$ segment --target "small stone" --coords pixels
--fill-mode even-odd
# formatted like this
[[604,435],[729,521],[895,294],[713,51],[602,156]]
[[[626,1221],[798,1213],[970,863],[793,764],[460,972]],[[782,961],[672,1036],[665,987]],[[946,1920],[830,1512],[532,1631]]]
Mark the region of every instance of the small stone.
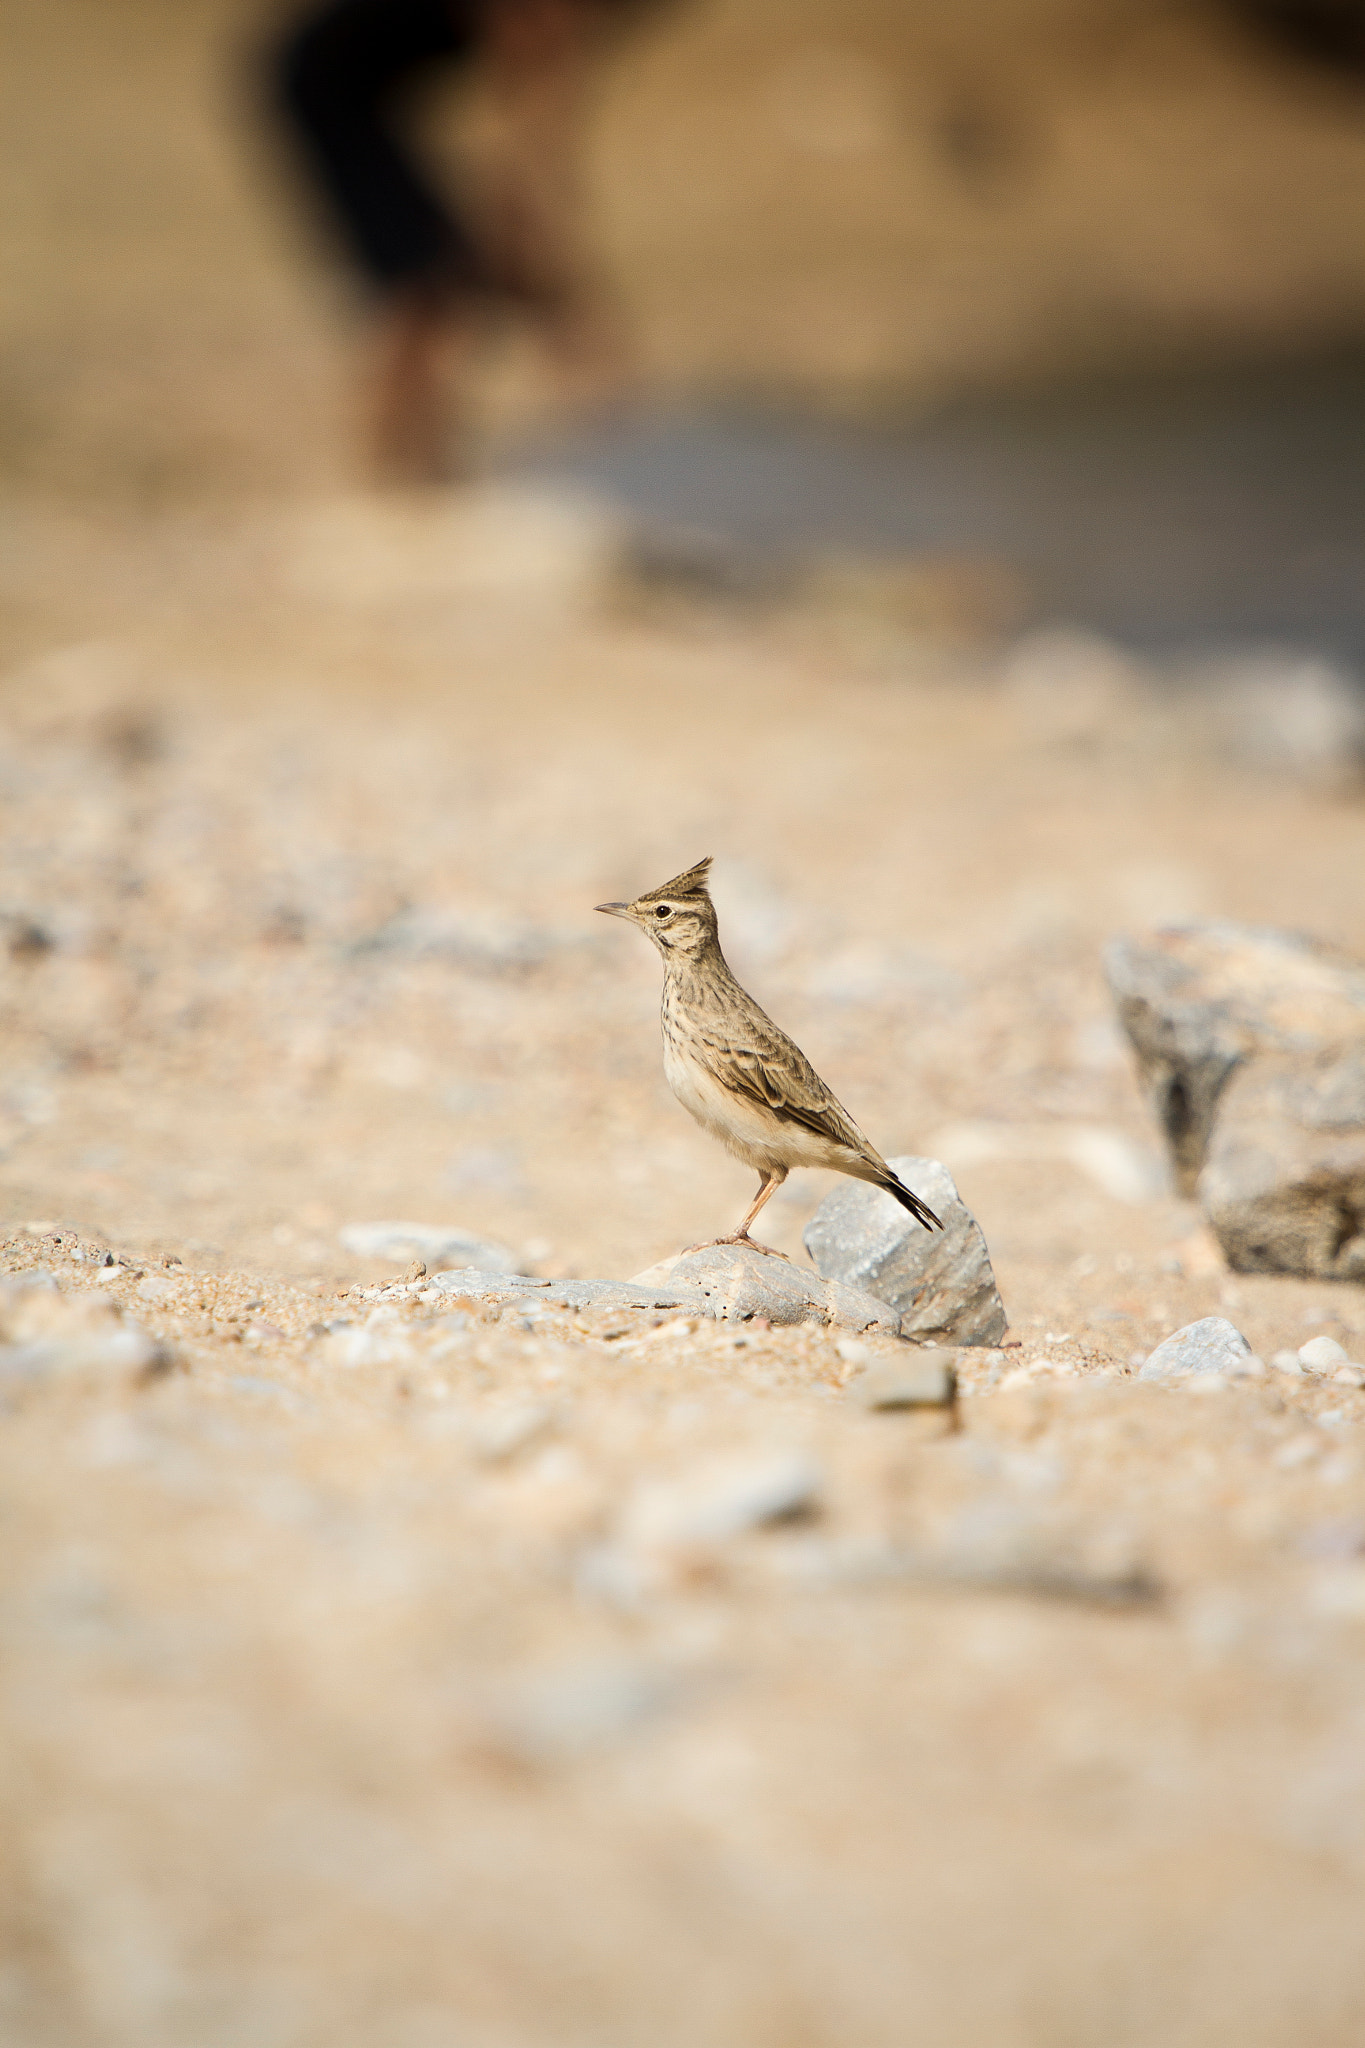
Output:
[[849,1395],[871,1410],[890,1410],[925,1407],[952,1407],[956,1396],[956,1354],[951,1350],[931,1347],[874,1362],[849,1385]]
[[428,1268],[422,1259],[414,1259],[404,1271],[403,1278],[406,1283],[412,1283],[427,1277]]
[[136,1291],[139,1298],[154,1303],[162,1304],[178,1299],[180,1290],[176,1282],[168,1278],[155,1275],[147,1275],[138,1283]]
[[339,1230],[339,1241],[345,1249],[358,1256],[383,1259],[398,1264],[416,1263],[432,1267],[454,1265],[484,1273],[515,1274],[519,1268],[515,1254],[507,1247],[480,1238],[458,1227],[386,1221],[350,1224]]
[[1246,1339],[1232,1323],[1221,1317],[1205,1317],[1176,1331],[1151,1352],[1138,1375],[1143,1381],[1156,1381],[1198,1374],[1225,1374],[1244,1377],[1255,1355]]
[[1365,966],[1330,946],[1303,935],[1218,921],[1194,924],[1111,941],[1104,954],[1105,970],[1121,1022],[1137,1054],[1141,1078],[1168,1143],[1179,1192],[1191,1195],[1203,1165],[1223,1091],[1236,1068],[1252,1057],[1275,1051],[1311,1052],[1348,1044],[1365,1036]]
[[678,1479],[645,1484],[636,1494],[623,1519],[622,1534],[627,1541],[648,1546],[674,1547],[706,1546],[725,1542],[770,1523],[790,1519],[815,1508],[823,1480],[819,1466],[805,1453],[793,1451],[719,1460],[700,1467]]
[[1365,1280],[1365,1045],[1343,1051],[1262,1055],[1235,1074],[1227,1085],[1198,1189],[1201,1202],[1232,1269],[1342,1280]]
[[1319,1336],[1310,1340],[1299,1348],[1297,1355],[1302,1366],[1315,1373],[1327,1373],[1350,1363],[1349,1354],[1339,1342],[1327,1336]]
[[926,1344],[937,1340],[955,1346],[996,1346],[1009,1324],[998,1292],[985,1241],[946,1168],[936,1160],[904,1155],[888,1161],[901,1180],[931,1207],[945,1226],[941,1232],[926,1230],[888,1194],[860,1182],[842,1182],[825,1199],[803,1235],[806,1247],[823,1277],[861,1290],[899,1311],[901,1334]]
[[1285,1349],[1279,1349],[1272,1355],[1271,1363],[1275,1370],[1292,1377],[1302,1376],[1303,1370],[1297,1351]]

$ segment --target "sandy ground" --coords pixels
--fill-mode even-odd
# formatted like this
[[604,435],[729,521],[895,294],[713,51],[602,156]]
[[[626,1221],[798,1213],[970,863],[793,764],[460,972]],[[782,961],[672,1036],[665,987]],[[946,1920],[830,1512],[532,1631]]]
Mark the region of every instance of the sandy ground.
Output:
[[[11,506],[6,547],[0,1212],[7,1275],[46,1270],[58,1288],[8,1296],[59,1332],[137,1324],[170,1362],[143,1384],[95,1371],[7,1387],[0,1421],[2,2037],[25,2047],[830,2048],[920,2041],[1001,2048],[1345,2048],[1365,2027],[1365,1391],[1285,1374],[1201,1394],[1138,1384],[1133,1367],[1164,1333],[1202,1314],[1229,1314],[1264,1357],[1327,1333],[1365,1362],[1365,1289],[1227,1275],[1190,1207],[1172,1197],[1104,994],[1098,952],[1113,930],[1205,912],[1308,927],[1365,951],[1365,813],[1358,796],[1234,766],[1096,645],[1009,650],[912,636],[872,602],[762,617],[651,610],[603,579],[612,536],[595,517],[499,493],[430,508],[351,501],[140,520]],[[950,1163],[992,1246],[1014,1347],[967,1362],[957,1421],[864,1412],[847,1390],[858,1363],[827,1334],[382,1299],[396,1268],[349,1257],[337,1232],[383,1216],[461,1225],[506,1243],[541,1274],[626,1274],[738,1218],[750,1183],[675,1107],[660,1076],[653,953],[590,906],[655,883],[710,851],[731,959],[885,1151],[930,1151]],[[796,1458],[810,1477],[803,1519],[727,1539],[679,1535],[665,1508]],[[769,1207],[770,1239],[793,1254],[823,1186],[801,1175]]]

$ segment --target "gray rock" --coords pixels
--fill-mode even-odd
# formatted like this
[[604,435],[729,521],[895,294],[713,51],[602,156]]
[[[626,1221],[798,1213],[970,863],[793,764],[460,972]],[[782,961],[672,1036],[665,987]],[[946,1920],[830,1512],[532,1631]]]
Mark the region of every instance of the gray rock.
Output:
[[658,1264],[635,1277],[635,1285],[672,1285],[702,1300],[700,1313],[734,1322],[762,1317],[776,1324],[817,1323],[857,1333],[865,1331],[896,1337],[901,1333],[901,1316],[884,1301],[859,1289],[803,1271],[786,1258],[740,1246],[710,1246]]
[[660,1263],[626,1282],[604,1279],[538,1280],[510,1274],[491,1275],[470,1267],[445,1271],[404,1292],[436,1293],[504,1303],[522,1302],[573,1309],[675,1310],[692,1315],[737,1321],[761,1317],[775,1323],[813,1322],[848,1330],[894,1336],[900,1333],[900,1317],[884,1303],[854,1289],[807,1274],[782,1257],[737,1246],[721,1246],[685,1254]]
[[403,1266],[419,1258],[429,1268],[458,1261],[460,1267],[488,1273],[517,1273],[517,1257],[508,1248],[455,1227],[396,1221],[348,1224],[337,1234],[344,1248],[359,1256],[384,1259]]
[[540,1280],[518,1275],[490,1275],[473,1267],[439,1272],[410,1292],[430,1292],[498,1302],[522,1302],[579,1310],[591,1308],[632,1309],[680,1309],[697,1316],[715,1313],[699,1289],[686,1285],[653,1285],[604,1279]]
[[1192,1195],[1206,1155],[1221,1095],[1235,1069],[1254,1055],[1282,1051],[1312,1052],[1365,1039],[1365,964],[1302,934],[1210,921],[1112,940],[1103,961],[1120,1020],[1137,1054],[1141,1080],[1168,1143],[1179,1192]]
[[1009,1326],[981,1230],[962,1201],[951,1175],[938,1161],[906,1155],[889,1161],[903,1182],[926,1201],[944,1223],[943,1232],[930,1232],[917,1223],[891,1196],[860,1182],[844,1181],[827,1196],[804,1233],[805,1245],[822,1276],[868,1293],[901,1313],[901,1334],[923,1343],[941,1342],[953,1346],[994,1346]]
[[889,1410],[920,1407],[950,1407],[956,1398],[955,1352],[943,1348],[929,1347],[911,1350],[893,1358],[875,1360],[851,1382],[848,1390],[850,1397],[871,1410]]
[[1264,1271],[1327,1279],[1365,1281],[1365,1045],[1344,1052],[1259,1058],[1236,1073],[1226,1089],[1209,1153],[1198,1184],[1200,1200],[1231,1268],[1238,1271]]
[[1215,1316],[1203,1318],[1173,1333],[1153,1350],[1140,1370],[1139,1377],[1149,1382],[1202,1374],[1245,1374],[1254,1356],[1247,1340],[1227,1319]]

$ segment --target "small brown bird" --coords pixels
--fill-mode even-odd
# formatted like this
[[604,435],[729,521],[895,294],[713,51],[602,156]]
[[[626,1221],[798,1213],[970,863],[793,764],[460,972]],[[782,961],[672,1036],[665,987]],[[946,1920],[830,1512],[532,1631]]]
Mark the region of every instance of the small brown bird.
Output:
[[748,1228],[793,1167],[831,1168],[886,1190],[926,1228],[943,1228],[935,1213],[895,1176],[792,1041],[767,1016],[735,980],[720,949],[717,915],[707,887],[710,856],[686,872],[629,903],[605,903],[595,908],[638,924],[660,951],[664,964],[662,1019],[665,1076],[678,1101],[706,1129],[761,1175],[758,1193],[737,1231],[716,1244],[752,1244]]

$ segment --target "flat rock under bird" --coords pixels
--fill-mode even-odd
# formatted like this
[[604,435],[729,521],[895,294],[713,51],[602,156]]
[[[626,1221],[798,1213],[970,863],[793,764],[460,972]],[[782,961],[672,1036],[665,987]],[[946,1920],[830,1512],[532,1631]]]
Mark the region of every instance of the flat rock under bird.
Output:
[[710,856],[671,881],[629,902],[601,904],[596,909],[638,924],[660,951],[665,971],[662,1012],[665,1075],[676,1098],[700,1124],[761,1175],[758,1193],[735,1234],[714,1243],[752,1244],[748,1227],[794,1166],[833,1169],[887,1191],[926,1228],[942,1228],[936,1214],[902,1182],[871,1145],[801,1052],[736,982],[721,952],[716,912],[707,887]]

